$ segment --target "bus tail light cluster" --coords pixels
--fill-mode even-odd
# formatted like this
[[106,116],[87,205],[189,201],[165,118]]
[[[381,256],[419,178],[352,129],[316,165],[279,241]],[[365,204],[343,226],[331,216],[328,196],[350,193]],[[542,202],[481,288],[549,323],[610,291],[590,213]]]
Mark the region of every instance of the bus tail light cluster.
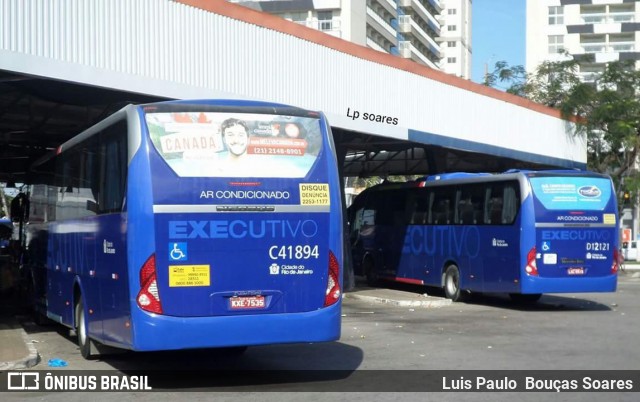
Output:
[[141,309],[152,313],[162,314],[163,311],[158,291],[157,282],[156,265],[155,254],[153,254],[144,264],[140,271],[140,284],[141,288],[136,299],[138,304]]
[[538,269],[537,271],[536,256],[536,248],[535,246],[528,252],[527,257],[527,266],[526,264],[525,270],[528,275],[535,276],[539,276]]
[[340,269],[338,261],[334,254],[329,250],[329,259],[328,276],[326,292],[325,297],[324,307],[330,306],[335,303],[340,299],[341,295],[341,291],[339,281],[339,275]]
[[615,274],[618,272],[620,264],[621,258],[622,257],[618,249],[614,248],[613,253],[613,259],[611,269],[611,274]]

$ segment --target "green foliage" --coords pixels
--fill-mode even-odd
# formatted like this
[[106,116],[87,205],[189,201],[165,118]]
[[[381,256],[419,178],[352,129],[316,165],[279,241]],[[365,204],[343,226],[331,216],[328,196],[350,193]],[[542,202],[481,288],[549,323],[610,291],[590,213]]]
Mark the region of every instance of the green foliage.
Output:
[[[527,76],[526,71],[523,66],[509,66],[507,62],[504,61],[500,61],[495,64],[494,70],[490,73],[486,73],[483,85],[494,87],[499,87],[506,90],[508,92],[516,95],[523,96],[523,90],[522,85]],[[503,85],[509,85],[505,89]]]
[[608,64],[601,73],[593,73],[589,82],[583,82],[579,74],[580,61],[566,55],[565,60],[554,62],[544,62],[534,72],[522,74],[521,66],[510,67],[504,62],[496,63],[496,69],[485,78],[484,84],[495,87],[497,82],[510,84],[506,91],[548,106],[559,109],[564,117],[575,122],[570,134],[586,139],[588,168],[594,171],[611,175],[619,194],[619,206],[624,205],[623,194],[628,192],[632,200],[636,200],[640,190],[640,175],[636,167],[640,149],[640,72],[636,70],[633,62],[613,62]]

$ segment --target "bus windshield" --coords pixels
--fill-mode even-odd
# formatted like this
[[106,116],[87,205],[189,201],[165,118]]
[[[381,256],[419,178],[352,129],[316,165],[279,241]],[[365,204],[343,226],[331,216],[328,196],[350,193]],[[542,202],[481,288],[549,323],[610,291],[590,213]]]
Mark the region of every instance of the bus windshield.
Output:
[[159,154],[179,177],[250,177],[273,178],[301,178],[306,176],[316,161],[322,149],[322,139],[319,119],[310,117],[245,113],[230,113],[193,111],[177,113],[163,112],[146,113],[146,121],[152,141]]

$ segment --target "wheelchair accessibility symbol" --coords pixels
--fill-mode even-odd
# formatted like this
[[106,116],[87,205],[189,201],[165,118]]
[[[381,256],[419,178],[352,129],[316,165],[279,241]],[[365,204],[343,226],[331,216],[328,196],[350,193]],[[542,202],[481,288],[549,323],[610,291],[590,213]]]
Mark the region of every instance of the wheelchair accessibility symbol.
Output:
[[549,251],[551,249],[551,245],[550,242],[543,242],[542,245],[542,251]]
[[183,261],[187,260],[187,243],[169,243],[169,261]]

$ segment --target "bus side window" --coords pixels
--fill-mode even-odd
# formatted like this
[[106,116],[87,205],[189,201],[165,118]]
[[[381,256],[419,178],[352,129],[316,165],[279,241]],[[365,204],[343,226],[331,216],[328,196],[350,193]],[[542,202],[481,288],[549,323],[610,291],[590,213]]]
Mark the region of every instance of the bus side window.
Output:
[[391,223],[394,226],[405,226],[408,220],[407,215],[407,200],[405,196],[406,194],[405,192],[399,191],[398,194],[389,194],[388,201],[388,208],[392,213],[393,219]]
[[434,191],[434,196],[432,216],[433,221],[432,223],[437,225],[450,224],[455,223],[453,222],[454,214],[454,205],[453,200],[456,192],[452,192],[453,188],[449,189],[445,188],[439,188]]
[[464,224],[474,224],[473,209],[473,205],[470,197],[466,198],[461,198],[461,199],[458,205],[458,210],[459,222],[457,223]]
[[483,198],[480,196],[472,198],[473,218],[474,225],[475,224],[479,224],[483,223],[484,219],[484,213]]
[[363,223],[363,218],[364,210],[365,209],[361,208],[354,213],[354,217],[353,222],[350,228],[352,233],[358,232],[361,227],[362,227]]
[[366,224],[364,218],[365,211],[364,207],[360,207],[358,210],[353,213],[352,219],[354,219],[350,222],[349,231],[349,236],[352,247],[356,243],[359,238],[362,227]]
[[415,225],[422,225],[427,223],[428,213],[429,198],[427,193],[423,191],[420,191],[420,194],[416,194],[412,211],[411,218],[409,223]]
[[57,204],[56,202],[58,219],[73,219],[81,216],[78,210],[79,200],[79,189],[78,185],[79,181],[80,163],[79,151],[76,146],[61,155],[60,159],[61,163],[59,165],[62,182],[58,190]]
[[519,207],[519,198],[517,189],[515,185],[511,183],[505,184],[504,193],[504,203],[502,213],[502,224],[511,224],[515,220]]
[[462,189],[460,201],[458,205],[459,223],[468,225],[483,224],[483,204],[484,186],[472,185]]
[[513,223],[519,210],[520,204],[519,190],[517,182],[508,182],[504,183],[496,183],[488,188],[486,196],[487,204],[485,210],[485,223],[493,225],[504,225]]
[[83,214],[88,216],[97,214],[98,210],[97,200],[98,200],[97,191],[99,184],[98,158],[96,153],[92,152],[91,147],[97,145],[97,138],[95,138],[89,140],[82,148],[80,167],[81,171],[81,182],[80,191],[83,196],[84,208]]
[[97,210],[98,214],[121,212],[126,192],[127,170],[127,141],[125,133],[127,129],[126,125],[126,121],[122,120],[108,127],[98,135],[99,147],[99,152],[96,166],[99,177],[98,186],[92,189],[93,193],[97,196]]
[[498,225],[502,223],[503,189],[501,184],[497,184],[491,186],[487,188],[485,197],[486,201],[485,210],[485,223],[492,225]]
[[501,216],[502,218],[502,198],[492,197],[490,200],[489,208],[490,224],[496,225],[502,223]]
[[441,199],[436,201],[434,206],[433,213],[433,224],[439,225],[447,223],[446,219],[448,212],[448,200],[443,200]]
[[362,210],[361,226],[371,226],[375,224],[375,218],[376,212],[375,210],[367,209]]
[[377,197],[373,197],[367,205],[367,206],[372,212],[372,221],[374,217],[376,221],[371,224],[380,225],[391,225],[393,222],[393,212],[387,207],[388,192],[382,190]]

